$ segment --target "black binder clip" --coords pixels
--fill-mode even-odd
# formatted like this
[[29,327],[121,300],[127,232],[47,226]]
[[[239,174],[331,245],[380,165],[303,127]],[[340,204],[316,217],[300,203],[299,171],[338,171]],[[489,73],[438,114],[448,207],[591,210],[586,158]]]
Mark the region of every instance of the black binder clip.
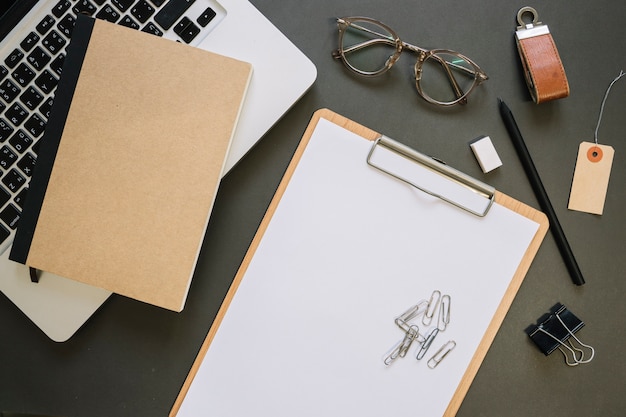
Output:
[[[581,342],[574,334],[583,327],[584,323],[563,305],[558,303],[550,309],[550,314],[545,314],[537,320],[538,324],[529,326],[525,331],[542,352],[547,356],[557,349],[561,351],[565,357],[565,361],[568,366],[575,366],[589,362],[593,359],[595,352],[594,348]],[[577,345],[573,343],[572,339],[576,341]],[[584,354],[589,353],[588,357]]]

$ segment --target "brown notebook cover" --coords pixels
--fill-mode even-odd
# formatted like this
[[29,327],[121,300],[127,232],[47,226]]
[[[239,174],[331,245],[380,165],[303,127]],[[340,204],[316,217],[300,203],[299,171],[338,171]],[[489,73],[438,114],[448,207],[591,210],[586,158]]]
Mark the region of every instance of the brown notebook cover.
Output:
[[76,25],[48,126],[42,139],[39,157],[10,258],[34,268],[47,271],[174,311],[182,311],[217,190],[225,160],[252,72],[249,64],[103,21],[80,16]]

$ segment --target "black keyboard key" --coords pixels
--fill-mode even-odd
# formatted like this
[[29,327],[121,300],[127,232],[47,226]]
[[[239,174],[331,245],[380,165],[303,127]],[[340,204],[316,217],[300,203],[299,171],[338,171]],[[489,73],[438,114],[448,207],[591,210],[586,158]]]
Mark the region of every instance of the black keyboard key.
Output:
[[2,177],[2,183],[6,186],[9,191],[15,193],[25,184],[26,178],[21,175],[15,168],[13,168]]
[[44,35],[51,29],[55,22],[55,20],[52,16],[48,15],[47,16],[43,18],[41,22],[37,25],[36,29],[39,34]]
[[97,8],[93,3],[88,0],[79,0],[74,6],[72,10],[73,10],[75,14],[81,14],[79,13],[85,14],[91,16],[96,12]]
[[39,108],[40,113],[47,119],[49,119],[50,113],[52,107],[53,101],[53,97],[49,97]]
[[9,79],[7,79],[0,84],[0,96],[5,102],[10,103],[21,93],[21,89],[12,81]]
[[165,0],[151,0],[151,3],[158,7],[162,6],[165,2]]
[[13,79],[17,81],[19,85],[24,86],[30,82],[36,76],[35,71],[26,64],[22,62],[14,71],[12,74]]
[[12,51],[12,53],[8,55],[4,62],[11,69],[13,69],[21,60],[24,57],[24,53],[18,48],[17,48]]
[[7,68],[1,65],[0,66],[0,80],[4,79],[8,73],[9,72]]
[[20,125],[25,119],[28,115],[28,113],[20,104],[16,103],[6,109],[4,115],[9,122],[16,126]]
[[112,0],[112,3],[122,12],[124,12],[133,4],[134,0]]
[[59,80],[47,70],[44,70],[40,76],[35,80],[35,84],[46,94],[50,93],[56,86]]
[[1,220],[12,229],[16,228],[19,221],[20,216],[21,212],[12,204],[8,204],[0,213],[0,220]]
[[36,159],[34,155],[30,153],[26,153],[18,162],[17,165],[24,174],[29,177],[32,175],[32,172],[35,165]]
[[14,198],[13,201],[19,206],[20,210],[22,210],[24,206],[24,204],[25,198],[28,192],[28,188],[24,187]]
[[144,0],[140,0],[132,7],[130,13],[141,23],[145,23],[150,16],[156,11],[148,2]]
[[66,11],[71,7],[71,5],[70,1],[66,0],[60,0],[54,7],[52,10],[52,14],[58,18],[61,18]]
[[39,137],[43,132],[45,128],[46,124],[45,120],[40,116],[34,112],[28,119],[24,124],[24,128],[35,138]]
[[140,27],[133,19],[125,15],[119,23],[120,25],[134,29],[139,29]]
[[1,101],[0,102],[0,114],[6,109],[6,105]]
[[5,113],[5,117],[12,123],[16,126],[20,125],[26,118],[28,115],[28,111],[19,104],[15,103],[12,107],[8,108]]
[[20,100],[28,109],[33,110],[41,103],[44,97],[38,90],[31,86],[32,87],[28,87],[20,97]]
[[0,167],[1,167],[5,170],[9,168],[17,159],[17,155],[6,145],[0,149]]
[[52,54],[54,55],[60,51],[64,47],[67,42],[66,39],[57,32],[53,30],[53,31],[48,34],[42,41],[43,46]]
[[57,25],[57,27],[61,32],[62,34],[68,38],[70,38],[75,24],[76,18],[72,15],[68,13],[63,19],[61,19]]
[[201,25],[199,26],[205,27],[216,17],[216,13],[213,9],[209,7],[197,18],[197,23]]
[[180,21],[174,28],[174,32],[178,34],[184,42],[189,43],[199,34],[201,29],[196,25],[187,17],[183,17]]
[[50,67],[57,75],[61,75],[62,70],[64,61],[65,59],[65,54],[60,54],[50,63]]
[[10,138],[9,142],[13,147],[16,150],[21,154],[29,148],[33,141],[24,131],[20,129]]
[[2,187],[0,187],[0,207],[1,207],[9,201],[11,197],[11,194]]
[[46,53],[40,46],[36,46],[30,54],[28,55],[27,60],[36,70],[41,70],[51,61],[51,56]]
[[160,37],[163,36],[163,33],[154,23],[150,22],[141,30],[144,32],[152,34]]
[[14,129],[6,120],[2,119],[0,119],[0,143],[6,141],[12,134],[13,133]]
[[168,4],[163,7],[156,15],[154,19],[161,27],[167,30],[171,27],[196,0],[171,0]]
[[108,5],[107,5],[99,11],[96,17],[100,19],[115,23],[120,18],[120,14],[112,7]]
[[10,233],[4,226],[0,224],[0,243],[4,242],[10,235]]
[[20,44],[21,48],[25,51],[27,52],[31,50],[33,46],[35,46],[38,41],[39,41],[40,37],[34,32],[30,32],[30,33]]

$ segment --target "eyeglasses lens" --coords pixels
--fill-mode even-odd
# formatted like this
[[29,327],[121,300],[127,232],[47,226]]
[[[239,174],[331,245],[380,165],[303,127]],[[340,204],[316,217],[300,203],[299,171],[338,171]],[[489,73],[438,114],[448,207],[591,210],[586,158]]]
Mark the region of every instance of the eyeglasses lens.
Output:
[[476,70],[470,63],[458,55],[445,53],[437,53],[430,56],[423,62],[421,76],[420,84],[423,94],[428,96],[432,99],[442,103],[451,103],[456,101],[471,90],[476,81]]
[[366,74],[374,74],[385,69],[388,59],[396,53],[396,45],[394,37],[391,33],[384,28],[376,24],[366,21],[354,21],[352,25],[348,26],[344,33],[341,46],[347,63],[356,70]]

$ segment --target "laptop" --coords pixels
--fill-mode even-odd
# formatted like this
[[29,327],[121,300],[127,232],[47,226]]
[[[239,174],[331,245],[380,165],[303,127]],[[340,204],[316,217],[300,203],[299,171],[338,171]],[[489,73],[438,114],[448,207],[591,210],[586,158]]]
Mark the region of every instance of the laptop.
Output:
[[31,282],[28,268],[9,260],[8,256],[32,169],[36,163],[37,141],[41,138],[53,100],[56,84],[61,74],[65,47],[69,42],[76,14],[83,13],[251,63],[253,67],[253,74],[224,169],[224,176],[296,101],[310,88],[316,77],[316,69],[312,62],[300,51],[247,0],[5,0],[0,7],[0,291],[52,340],[59,342],[67,341],[112,294],[108,291],[44,272],[40,274],[38,282]]

